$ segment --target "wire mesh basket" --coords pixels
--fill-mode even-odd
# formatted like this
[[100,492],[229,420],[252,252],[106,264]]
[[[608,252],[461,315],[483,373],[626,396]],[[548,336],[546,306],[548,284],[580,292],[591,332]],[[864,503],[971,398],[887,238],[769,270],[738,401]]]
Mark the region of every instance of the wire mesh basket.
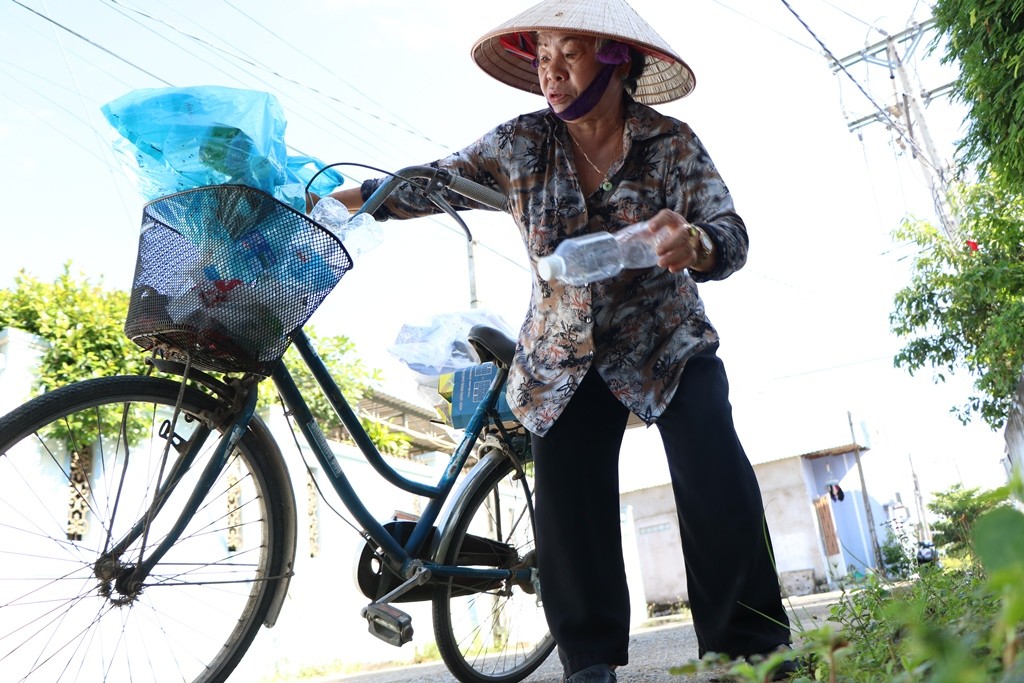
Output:
[[152,201],[144,209],[135,274],[125,327],[126,336],[147,350],[158,350],[171,359],[191,360],[194,367],[221,372],[246,372],[268,376],[291,342],[290,335],[304,324],[353,263],[338,238],[300,212],[257,189],[238,185],[215,185],[186,191]]

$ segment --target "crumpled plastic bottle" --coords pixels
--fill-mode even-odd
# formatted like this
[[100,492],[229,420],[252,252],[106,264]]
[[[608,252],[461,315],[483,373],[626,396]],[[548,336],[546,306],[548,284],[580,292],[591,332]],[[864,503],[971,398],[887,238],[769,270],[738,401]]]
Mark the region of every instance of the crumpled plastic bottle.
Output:
[[355,259],[378,246],[383,240],[383,231],[378,221],[368,214],[362,213],[350,217],[349,209],[341,202],[330,196],[323,196],[309,214],[310,218],[336,235],[342,242],[351,257]]

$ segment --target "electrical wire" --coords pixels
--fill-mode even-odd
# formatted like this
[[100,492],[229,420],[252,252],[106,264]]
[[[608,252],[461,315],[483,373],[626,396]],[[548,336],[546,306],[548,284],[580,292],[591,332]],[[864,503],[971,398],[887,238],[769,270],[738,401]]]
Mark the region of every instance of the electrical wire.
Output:
[[[225,56],[266,72],[283,81],[303,89],[349,109],[356,111],[365,116],[376,120],[381,123],[417,137],[440,147],[441,143],[433,140],[416,131],[403,127],[392,121],[354,105],[348,102],[292,78],[244,53],[233,53],[201,37],[183,30],[164,20],[138,9],[128,7],[118,0],[104,0],[109,4],[142,16],[151,21],[158,23],[188,39]],[[347,120],[369,132],[365,126],[348,116],[343,114]],[[266,81],[259,80],[269,86]]]
[[[274,31],[238,7],[229,0],[222,0],[222,2],[285,46],[340,82],[351,90],[371,103],[378,106],[383,106],[349,81],[339,77],[336,71],[326,68],[320,61],[313,58],[295,46],[293,42],[284,39]],[[428,142],[436,144],[442,149],[447,150],[451,146],[438,143],[393,112],[390,113],[393,117],[405,127],[407,131]],[[303,86],[312,92],[320,93],[315,89]],[[354,106],[345,101],[346,106]]]
[[[83,145],[79,139],[68,133],[66,129],[60,127],[50,122],[44,117],[35,117],[36,122],[52,129],[87,154],[108,165],[109,160]],[[85,125],[89,125],[79,119],[77,114],[58,104],[33,87],[33,86],[10,75],[5,74],[10,78],[50,102],[54,107],[63,111]],[[27,113],[34,114],[23,102],[7,94],[7,89],[0,87],[0,96],[14,104]]]
[[[131,63],[128,59],[101,45],[97,42],[40,12],[26,6],[17,0],[12,0],[16,4],[28,10],[39,17],[122,62],[168,86],[173,88],[173,83],[161,77]],[[482,242],[474,242],[478,247],[489,252],[515,266],[525,271],[526,267],[522,264],[510,258],[500,251]],[[125,17],[172,44],[177,48],[198,59],[199,57],[185,48],[150,28],[144,26],[132,18]],[[461,234],[461,230],[456,227],[440,220],[435,216],[428,216],[427,219],[455,234]],[[226,76],[231,77],[228,73],[216,65],[209,65],[213,68]],[[101,157],[96,157],[101,159],[108,168],[113,169],[110,161]],[[300,114],[300,118],[307,120],[313,127],[322,128]],[[267,82],[249,73],[249,75],[269,86]],[[289,145],[290,149],[299,153],[305,153]],[[202,41],[211,49],[216,48],[206,41]],[[77,115],[61,107],[68,113],[78,119]],[[349,176],[343,174],[348,180],[356,180]],[[228,54],[224,50],[218,49],[221,54]],[[81,147],[80,143],[76,141],[77,146]],[[90,152],[91,157],[97,154]],[[204,60],[208,65],[210,60]]]
[[[88,120],[89,127],[92,132],[100,150],[100,154],[106,159],[112,154],[109,145],[105,145],[98,128],[94,124],[94,120],[87,112],[96,110],[86,106],[84,94],[76,74],[72,67],[62,40],[55,27],[51,27],[56,41],[60,49],[63,60],[69,76],[72,80],[80,104]],[[121,186],[116,177],[113,163],[108,160],[105,165],[110,176],[112,185],[116,190],[126,217],[131,217],[131,212],[128,203],[120,190]],[[45,2],[42,9],[47,10]]]
[[[231,80],[240,80],[235,75],[179,44],[167,36],[144,24],[136,18],[129,16],[119,7],[111,6],[112,9],[145,30],[178,49],[201,61],[207,66],[227,77]],[[296,117],[327,133],[332,134],[331,130],[317,124],[306,114],[307,108],[303,108],[294,113]],[[273,86],[267,81],[243,67],[235,67],[257,82],[273,90]],[[166,22],[145,13],[137,12],[143,16],[157,22],[186,37],[190,37],[188,34],[172,27]],[[363,148],[370,152],[383,153],[380,148],[370,145],[365,145],[362,137],[354,137],[355,141]],[[235,56],[224,50],[203,40],[202,45],[222,55]],[[299,154],[307,154],[289,144],[289,149]],[[110,5],[119,5],[115,0],[105,0]]]
[[912,149],[922,158],[924,163],[928,165],[937,173],[941,174],[941,170],[936,168],[911,137],[903,132],[902,128],[896,123],[885,108],[878,104],[875,100],[840,61],[811,28],[801,16],[795,11],[787,0],[780,0],[783,4],[819,45],[836,67],[843,72],[871,104],[875,109],[879,117],[887,122]]
[[773,377],[772,381],[786,380],[811,375],[830,372],[837,370],[882,362],[891,363],[892,359],[892,355],[887,355],[850,361],[845,363],[838,363],[834,365],[816,368],[805,371]]
[[848,11],[827,0],[822,0],[823,3],[850,18],[862,24],[870,29],[875,29],[873,24],[854,15]]
[[[220,55],[240,59],[244,62],[275,74],[279,73],[262,65],[252,59],[239,57],[210,42],[174,27],[170,23],[138,10],[131,11],[156,22],[185,37],[196,41]],[[357,146],[377,154],[384,154],[383,150],[367,142],[370,137],[381,137],[376,133],[356,122],[346,115],[340,114],[366,131],[368,136],[354,136],[346,139],[350,145],[354,139]],[[111,8],[135,23],[196,58],[200,59],[197,55],[162,34],[143,24],[133,17],[128,16],[116,7]],[[308,107],[302,107],[295,116],[333,137],[338,137],[333,126],[329,128],[317,124],[304,112],[312,110]],[[477,241],[477,246],[525,270],[524,267],[487,244]],[[456,227],[439,220],[436,216],[425,217],[432,222],[455,234],[462,234]],[[259,82],[273,89],[270,83],[241,66],[240,70]],[[289,143],[288,149],[298,154],[309,156],[313,156]],[[334,124],[334,120],[316,112],[327,124]],[[389,138],[383,138],[397,150],[400,149]],[[351,175],[341,173],[346,180],[355,180]],[[123,5],[115,0],[107,0],[108,4]],[[222,68],[214,67],[219,72],[229,75]],[[296,83],[288,79],[284,79],[290,83]],[[328,98],[338,102],[337,98]]]
[[761,21],[725,3],[721,0],[711,0],[711,1],[727,10],[732,12],[757,25],[789,41],[802,48],[817,54],[819,52],[812,47],[801,42],[789,35],[775,29]]
[[15,4],[25,9],[46,21],[67,32],[107,54],[130,67],[139,71],[159,82],[167,86],[173,85],[164,79],[142,68],[130,61],[98,43],[66,26],[46,15],[24,4],[18,0],[10,0]]

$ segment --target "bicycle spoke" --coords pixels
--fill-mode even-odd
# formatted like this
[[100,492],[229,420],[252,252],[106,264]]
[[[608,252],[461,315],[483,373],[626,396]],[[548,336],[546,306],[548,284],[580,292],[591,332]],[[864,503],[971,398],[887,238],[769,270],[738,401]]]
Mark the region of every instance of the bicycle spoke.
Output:
[[[276,529],[281,529],[279,490],[291,483],[277,480],[276,469],[267,470],[257,441],[247,432],[235,445],[228,468],[220,472],[185,519],[180,514],[216,449],[221,434],[202,417],[218,413],[216,398],[190,389],[183,394],[182,419],[173,428],[166,422],[181,395],[181,384],[157,378],[130,377],[93,380],[55,390],[0,419],[0,615],[0,680],[33,683],[101,680],[204,683],[221,680],[233,669],[262,623],[285,564]],[[161,551],[160,559],[145,577],[138,573],[145,529],[148,534],[145,547]],[[69,459],[75,450],[92,455],[70,468]],[[75,519],[77,535],[70,533],[69,518],[76,505],[83,515]],[[161,469],[159,462],[168,446],[175,448]]]

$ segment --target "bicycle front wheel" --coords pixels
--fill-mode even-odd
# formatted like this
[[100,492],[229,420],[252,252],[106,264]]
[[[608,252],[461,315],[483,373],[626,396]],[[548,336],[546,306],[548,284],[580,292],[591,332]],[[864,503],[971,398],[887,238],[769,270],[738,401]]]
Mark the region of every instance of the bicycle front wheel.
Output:
[[[556,645],[548,630],[536,583],[504,581],[483,585],[477,580],[451,579],[438,584],[433,601],[433,619],[436,644],[452,675],[464,683],[512,683],[524,679],[546,660]],[[481,478],[477,486],[466,493],[468,502],[463,512],[453,523],[451,536],[440,560],[445,565],[514,568],[536,568],[535,535],[532,498],[532,466],[528,464],[526,472],[519,474],[509,458],[501,456]]]
[[[76,383],[38,397],[0,419],[0,558],[0,680],[37,682],[78,681],[216,682],[225,680],[252,641],[267,612],[284,560],[281,503],[284,483],[267,474],[264,450],[251,430],[240,439],[196,513],[154,569],[140,583],[131,575],[142,557],[165,539],[220,437],[221,403],[204,393],[188,388],[176,420],[174,407],[182,384],[152,377],[112,377]],[[173,464],[193,441],[203,438],[206,426],[213,429],[193,462]],[[165,499],[159,507],[152,505],[155,494]]]

